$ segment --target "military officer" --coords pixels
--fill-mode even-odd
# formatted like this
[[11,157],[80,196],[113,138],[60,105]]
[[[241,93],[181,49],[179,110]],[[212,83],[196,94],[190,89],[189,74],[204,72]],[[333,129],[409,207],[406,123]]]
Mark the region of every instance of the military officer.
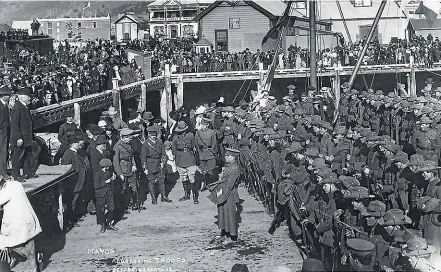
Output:
[[[201,123],[200,129],[196,131],[195,136],[195,142],[199,155],[199,168],[205,179],[204,185],[200,191],[205,191],[207,185],[215,181],[215,175],[214,171],[216,167],[216,159],[218,156],[216,147],[217,141],[216,136],[216,132],[208,127],[212,121],[208,118],[202,118]],[[186,195],[185,198],[190,197]]]
[[74,111],[66,111],[65,114],[66,119],[66,123],[62,124],[59,129],[58,134],[58,139],[61,143],[61,145],[54,158],[54,164],[58,166],[60,158],[62,157],[64,153],[69,147],[67,140],[68,137],[75,135],[75,132],[78,128],[73,119],[74,115]]
[[438,162],[440,152],[440,148],[441,140],[439,135],[436,130],[430,128],[430,124],[434,122],[424,115],[420,120],[420,129],[415,131],[411,139],[411,143],[416,151],[416,153],[420,154],[427,160]]
[[172,139],[172,148],[173,154],[175,158],[177,169],[179,173],[179,181],[183,183],[188,180],[187,188],[184,191],[184,198],[186,198],[189,189],[191,189],[193,193],[193,198],[194,204],[199,204],[198,198],[199,194],[199,189],[195,181],[195,174],[198,169],[196,165],[195,150],[196,152],[195,139],[193,133],[188,131],[188,125],[183,121],[179,121],[177,126],[175,130],[175,134]]
[[170,203],[171,201],[166,197],[164,179],[165,179],[164,172],[164,165],[167,160],[166,154],[164,148],[162,141],[158,137],[158,128],[153,126],[151,127],[147,127],[148,136],[146,140],[143,144],[141,150],[141,160],[143,167],[143,169],[149,183],[149,189],[152,199],[152,204],[155,205],[157,204],[157,198],[155,190],[155,184],[159,185],[161,193],[161,202],[165,202]]
[[122,188],[124,194],[128,185],[129,190],[127,196],[125,196],[125,200],[124,207],[127,207],[130,201],[129,200],[130,194],[132,199],[132,210],[137,210],[139,203],[137,180],[136,170],[137,172],[136,163],[134,157],[133,150],[130,144],[131,135],[134,131],[127,128],[123,128],[120,132],[120,140],[115,144],[114,149],[113,163],[115,172],[120,178],[123,184]]

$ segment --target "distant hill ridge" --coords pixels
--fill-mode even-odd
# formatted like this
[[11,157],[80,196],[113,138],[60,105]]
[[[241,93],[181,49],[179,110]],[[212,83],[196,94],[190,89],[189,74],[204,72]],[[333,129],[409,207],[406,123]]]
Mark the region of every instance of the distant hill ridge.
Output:
[[88,1],[0,1],[0,24],[4,23],[10,25],[15,20],[31,20],[35,18],[75,17],[106,16],[110,14],[112,18],[112,22],[116,20],[118,14],[132,11],[138,13],[147,11],[147,5],[154,1],[91,1],[91,7],[84,10],[82,9],[87,5]]

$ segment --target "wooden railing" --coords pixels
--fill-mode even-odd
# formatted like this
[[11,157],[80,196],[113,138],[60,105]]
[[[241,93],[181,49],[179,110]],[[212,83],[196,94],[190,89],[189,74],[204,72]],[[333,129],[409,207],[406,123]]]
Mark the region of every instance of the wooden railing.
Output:
[[73,109],[75,103],[79,103],[81,112],[86,112],[101,108],[107,107],[111,105],[113,101],[112,93],[119,90],[121,99],[124,100],[137,96],[141,94],[141,85],[145,83],[147,91],[151,91],[164,88],[165,84],[164,77],[156,77],[146,80],[140,81],[120,87],[116,90],[108,90],[103,92],[82,97],[43,107],[37,109],[32,111],[34,126],[35,129],[39,129],[51,124],[65,120],[64,114],[65,112]]

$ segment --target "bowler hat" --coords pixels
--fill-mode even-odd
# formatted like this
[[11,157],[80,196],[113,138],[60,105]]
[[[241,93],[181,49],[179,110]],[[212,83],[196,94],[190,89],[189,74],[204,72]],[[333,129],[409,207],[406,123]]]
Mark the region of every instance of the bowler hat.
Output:
[[188,125],[183,121],[179,121],[175,131],[178,132],[182,132],[187,130],[188,129]]
[[289,85],[288,84],[287,89],[291,90],[295,90],[296,88],[297,87],[293,85]]
[[0,95],[11,95],[11,90],[8,86],[4,85],[2,86],[0,86]]
[[66,110],[68,111],[65,111],[64,115],[66,118],[69,117],[74,117],[74,112],[70,110]]
[[438,205],[439,205],[441,200],[437,198],[433,198],[429,196],[425,196],[418,199],[417,200],[417,208],[421,211],[425,213],[427,213],[431,212],[436,209]]
[[313,86],[308,86],[307,89],[307,91],[314,91],[317,89]]
[[142,119],[149,121],[153,119],[154,119],[154,118],[153,114],[149,111],[148,111],[144,113],[142,117]]
[[316,259],[310,258],[308,258],[304,260],[303,261],[301,270],[296,271],[298,272],[324,272],[324,266],[322,262],[322,261]]
[[18,95],[25,95],[29,96],[32,95],[32,91],[31,88],[30,88],[26,86],[24,87],[19,88],[19,90],[15,93]]
[[98,145],[105,144],[107,143],[107,139],[105,135],[99,135],[95,141],[95,144]]
[[102,158],[104,159],[101,159],[99,163],[101,168],[110,167],[112,164],[111,160],[107,158]]
[[234,264],[231,270],[231,272],[249,272],[248,267],[244,264]]

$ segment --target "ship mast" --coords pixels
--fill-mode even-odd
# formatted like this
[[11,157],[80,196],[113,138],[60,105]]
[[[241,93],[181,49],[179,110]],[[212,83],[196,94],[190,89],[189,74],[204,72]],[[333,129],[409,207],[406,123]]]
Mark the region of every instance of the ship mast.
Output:
[[310,34],[309,38],[310,44],[310,84],[308,85],[318,88],[317,83],[317,55],[316,48],[317,50],[316,41],[316,31],[317,33],[316,24],[316,2],[316,0],[309,1],[310,6],[309,9],[309,20]]

